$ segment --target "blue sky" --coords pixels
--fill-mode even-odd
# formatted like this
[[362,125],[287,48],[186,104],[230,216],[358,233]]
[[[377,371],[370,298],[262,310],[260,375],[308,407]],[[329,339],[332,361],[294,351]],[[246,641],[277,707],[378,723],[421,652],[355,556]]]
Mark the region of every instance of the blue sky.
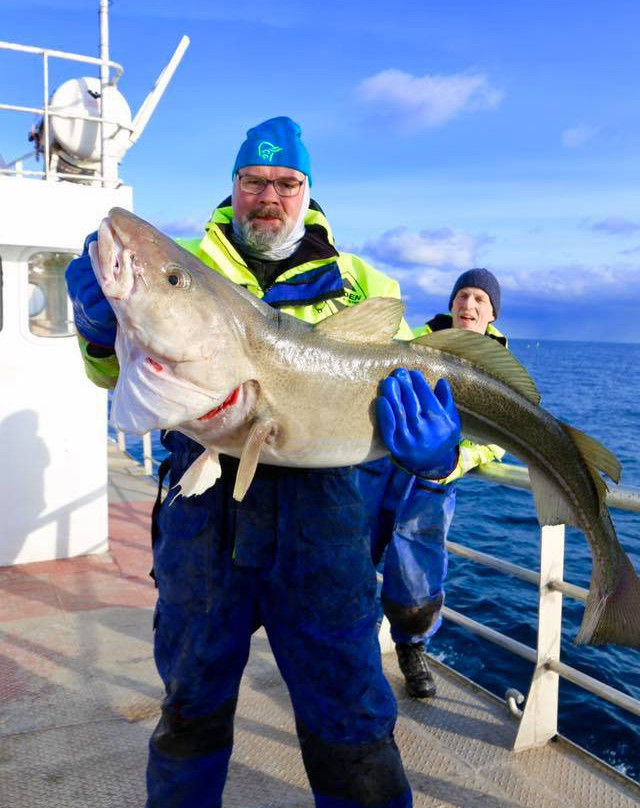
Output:
[[[214,206],[230,191],[230,167],[247,128],[270,116],[288,114],[300,123],[313,160],[313,194],[330,218],[339,246],[357,252],[400,280],[413,326],[445,308],[454,279],[472,265],[492,268],[503,286],[503,307],[498,325],[512,337],[627,341],[640,342],[640,318],[632,300],[640,287],[640,58],[636,35],[640,27],[640,5],[636,0],[539,2],[424,0],[385,2],[234,2],[223,6],[203,0],[115,0],[110,7],[111,57],[126,68],[119,87],[135,112],[184,33],[192,43],[139,143],[125,156],[120,175],[134,187],[136,212],[172,235],[198,234]],[[0,0],[1,35],[4,40],[98,55],[98,3],[94,0],[56,0],[55,4],[25,0]],[[0,102],[39,105],[39,60],[0,52]],[[31,115],[4,114],[0,135],[0,150],[6,161],[27,151]],[[80,73],[52,62],[53,85]]]

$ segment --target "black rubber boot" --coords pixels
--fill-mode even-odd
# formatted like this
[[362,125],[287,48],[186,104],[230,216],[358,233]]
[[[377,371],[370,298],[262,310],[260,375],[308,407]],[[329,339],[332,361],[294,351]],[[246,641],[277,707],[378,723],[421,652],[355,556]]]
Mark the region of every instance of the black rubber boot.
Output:
[[396,643],[396,651],[400,669],[404,675],[407,694],[413,698],[430,698],[436,696],[436,686],[431,672],[428,665],[428,659],[423,642],[411,644]]

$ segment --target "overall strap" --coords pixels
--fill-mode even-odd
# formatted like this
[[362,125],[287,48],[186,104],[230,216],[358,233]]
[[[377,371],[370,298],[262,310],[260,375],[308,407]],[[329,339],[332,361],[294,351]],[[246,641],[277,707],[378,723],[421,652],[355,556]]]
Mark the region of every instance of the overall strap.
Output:
[[[170,468],[171,460],[169,455],[160,464],[158,471],[158,489],[156,498],[152,509],[151,520],[151,542],[152,550],[155,545],[158,534],[158,528],[157,523],[159,511],[162,503],[162,497],[165,478]],[[153,566],[149,573],[150,577],[155,581],[155,576]]]

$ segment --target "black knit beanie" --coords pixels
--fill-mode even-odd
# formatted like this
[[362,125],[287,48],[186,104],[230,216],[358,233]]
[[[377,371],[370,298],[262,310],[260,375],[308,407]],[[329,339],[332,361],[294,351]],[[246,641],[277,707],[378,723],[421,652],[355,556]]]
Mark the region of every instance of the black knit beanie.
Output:
[[451,310],[454,298],[460,289],[470,287],[479,288],[486,292],[492,304],[494,317],[498,319],[501,301],[501,294],[499,282],[493,274],[488,270],[484,268],[475,268],[466,271],[460,275],[455,284],[451,293],[449,301],[449,310]]

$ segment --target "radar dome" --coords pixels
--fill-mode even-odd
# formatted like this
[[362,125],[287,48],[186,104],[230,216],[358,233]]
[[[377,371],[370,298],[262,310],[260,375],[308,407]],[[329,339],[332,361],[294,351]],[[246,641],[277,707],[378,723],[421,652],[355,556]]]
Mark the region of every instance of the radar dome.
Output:
[[[101,117],[101,83],[97,77],[85,77],[67,81],[54,91],[49,104],[51,136],[69,155],[82,161],[95,162],[100,161],[101,149],[100,124],[96,121],[84,120],[80,118],[89,116]],[[104,124],[106,136],[112,139],[114,157],[121,158],[129,146],[130,127],[132,118],[130,108],[121,93],[114,86],[106,86],[105,91],[105,105],[106,117],[114,123]],[[77,118],[55,116],[56,111],[81,116]]]

